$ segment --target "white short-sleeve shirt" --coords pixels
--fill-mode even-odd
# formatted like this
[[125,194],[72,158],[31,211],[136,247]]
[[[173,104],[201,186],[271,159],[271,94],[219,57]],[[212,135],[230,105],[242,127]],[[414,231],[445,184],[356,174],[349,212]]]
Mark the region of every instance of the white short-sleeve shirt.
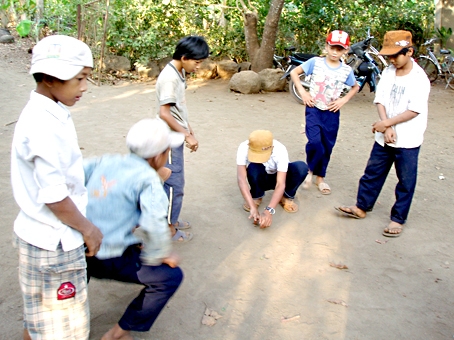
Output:
[[[419,113],[416,117],[408,121],[396,125],[392,127],[396,133],[396,142],[387,144],[390,146],[400,148],[413,148],[418,147],[422,144],[425,130],[427,126],[428,112],[428,99],[430,91],[430,82],[421,67],[413,60],[413,67],[409,74],[402,76],[396,76],[396,68],[392,65],[385,69],[378,84],[374,103],[381,103],[385,108],[386,114],[389,119],[409,110]],[[384,134],[379,132],[375,132],[375,139],[380,145],[384,146]]]
[[[288,152],[285,146],[277,140],[273,140],[273,148],[270,159],[264,163],[265,169],[268,174],[274,174],[279,171],[280,172],[287,172],[288,168],[289,160]],[[248,160],[249,141],[246,140],[239,145],[237,153],[237,165],[243,165],[247,167],[250,163]]]
[[83,238],[80,232],[62,223],[45,204],[59,202],[67,197],[71,199],[84,216],[88,199],[84,183],[84,174],[82,156],[78,143],[76,132],[70,113],[64,105],[32,91],[29,101],[21,113],[15,129],[11,154],[11,179],[14,196],[17,203],[21,209],[14,223],[14,231],[23,240],[37,247],[48,250],[56,250],[60,241],[65,252],[83,245]]

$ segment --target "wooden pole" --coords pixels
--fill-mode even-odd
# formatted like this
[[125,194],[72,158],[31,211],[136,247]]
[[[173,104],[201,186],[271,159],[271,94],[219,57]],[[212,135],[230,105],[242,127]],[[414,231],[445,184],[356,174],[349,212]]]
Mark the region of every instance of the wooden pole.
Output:
[[104,52],[106,40],[107,28],[108,19],[109,7],[109,0],[106,0],[106,10],[104,18],[103,38],[102,39],[100,57],[99,63],[98,78],[98,86],[100,86],[102,70],[102,66],[104,57]]

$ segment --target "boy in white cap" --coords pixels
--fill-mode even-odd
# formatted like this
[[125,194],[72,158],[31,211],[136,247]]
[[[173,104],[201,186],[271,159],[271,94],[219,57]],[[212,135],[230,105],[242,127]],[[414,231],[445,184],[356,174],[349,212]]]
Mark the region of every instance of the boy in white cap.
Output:
[[[331,194],[331,188],[324,180],[332,151],[336,141],[339,128],[340,116],[340,108],[348,102],[359,90],[351,67],[341,62],[341,57],[349,50],[350,39],[346,31],[334,30],[327,37],[325,47],[327,53],[326,57],[313,57],[291,72],[291,77],[301,96],[306,108],[305,114],[306,120],[305,130],[308,141],[306,145],[306,154],[309,173],[302,187],[308,188],[312,182],[312,175],[316,176],[315,182],[320,192],[325,195]],[[301,84],[299,77],[302,73],[310,76],[310,92],[306,91]],[[345,96],[341,97],[345,85],[352,87]]]
[[164,306],[180,285],[183,275],[178,265],[179,260],[176,254],[171,251],[171,231],[167,223],[168,199],[157,171],[165,165],[171,148],[179,147],[184,141],[184,134],[171,131],[165,122],[156,118],[141,120],[131,128],[126,138],[126,143],[131,153],[127,155],[109,155],[96,159],[85,160],[86,185],[89,197],[87,209],[87,217],[100,228],[104,236],[103,242],[99,251],[95,257],[87,258],[89,278],[110,279],[138,284],[144,286],[143,290],[131,303],[117,324],[106,333],[102,339],[132,339],[131,331],[144,332],[150,329]]
[[375,141],[364,173],[359,182],[356,205],[352,206],[342,206],[335,208],[347,217],[362,218],[366,217],[367,212],[372,210],[393,164],[394,164],[398,181],[395,190],[396,201],[391,210],[390,217],[391,221],[383,231],[383,236],[394,237],[400,236],[408,216],[417,181],[418,156],[427,124],[430,83],[425,73],[412,58],[414,50],[412,42],[412,34],[408,31],[390,31],[385,34],[384,41],[380,54],[388,58],[391,65],[383,71],[374,100],[380,120],[372,124],[372,131],[375,135]]
[[73,106],[87,89],[87,78],[93,66],[93,59],[89,47],[79,40],[66,36],[51,36],[43,39],[34,47],[30,72],[34,77],[37,84],[19,118],[15,129],[11,154],[11,178],[14,197],[21,210],[14,223],[14,242],[19,251],[19,276],[24,305],[24,339],[89,339],[89,310],[87,296],[86,256],[94,256],[99,249],[103,237],[98,228],[84,217],[88,196],[84,184],[84,173],[81,152],[77,142],[77,136],[71,116],[66,106]]
[[[249,218],[262,228],[266,228],[272,225],[272,216],[275,212],[275,208],[279,203],[286,212],[293,213],[298,212],[298,205],[293,201],[297,190],[307,176],[308,170],[307,164],[301,161],[289,162],[289,157],[286,147],[281,143],[273,138],[273,134],[267,130],[256,130],[249,135],[249,139],[240,144],[237,153],[237,179],[239,188],[244,199],[243,209],[250,212]],[[260,214],[258,208],[262,202],[263,197],[268,190],[274,190],[270,202]]]

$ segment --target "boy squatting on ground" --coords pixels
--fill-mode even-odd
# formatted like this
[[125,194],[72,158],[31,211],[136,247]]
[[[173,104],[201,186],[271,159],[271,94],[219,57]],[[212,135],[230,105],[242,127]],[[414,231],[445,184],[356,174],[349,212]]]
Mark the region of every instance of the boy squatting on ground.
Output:
[[[198,69],[203,60],[207,58],[209,54],[209,47],[203,38],[199,36],[187,36],[179,41],[174,52],[172,61],[163,69],[158,78],[156,85],[156,91],[158,102],[158,117],[165,121],[171,130],[185,134],[186,146],[193,152],[197,151],[199,145],[188,119],[188,113],[185,94],[186,84],[186,74],[194,72]],[[163,184],[169,200],[168,222],[172,233],[173,240],[183,242],[189,241],[192,237],[192,233],[186,233],[180,230],[190,228],[189,222],[179,220],[179,216],[181,211],[183,201],[185,180],[184,175],[184,144],[178,147],[171,149],[166,166],[171,170],[171,175]]]
[[[238,148],[237,155],[237,179],[239,188],[244,198],[243,210],[250,211],[249,219],[253,219],[254,224],[259,225],[261,229],[271,226],[272,220],[272,216],[278,203],[282,205],[285,211],[293,213],[298,211],[298,206],[293,200],[297,190],[307,176],[308,170],[307,164],[301,161],[297,161],[290,163],[288,153],[286,147],[281,143],[273,138],[272,132],[265,130],[256,130],[251,133],[248,140],[242,142]],[[258,209],[267,190],[274,190],[274,191],[270,202],[263,212],[259,214]]]
[[[331,189],[324,180],[332,151],[336,141],[339,128],[340,108],[348,102],[359,90],[351,67],[341,62],[341,57],[348,52],[350,41],[348,34],[343,31],[335,30],[328,35],[325,46],[327,53],[326,57],[313,57],[291,72],[291,77],[306,107],[306,135],[308,139],[306,146],[307,163],[309,168],[309,173],[303,185],[304,188],[309,188],[312,182],[312,175],[316,176],[315,182],[321,193],[326,195],[331,193]],[[310,91],[306,91],[301,84],[299,77],[303,72],[310,77]],[[345,96],[341,97],[345,85],[351,86],[350,90]]]
[[[96,159],[86,160],[84,164],[88,196],[87,217],[100,228],[104,236],[103,242],[96,257],[87,258],[88,276],[103,279],[110,279],[138,284],[144,286],[141,292],[130,304],[117,324],[102,337],[103,340],[116,339],[133,339],[130,331],[146,332],[150,329],[164,306],[177,289],[183,278],[183,274],[178,265],[179,257],[171,251],[171,234],[167,221],[168,200],[157,170],[165,165],[170,148],[182,145],[185,135],[171,131],[165,122],[156,118],[141,120],[131,128],[126,138],[126,143],[131,152],[129,155],[109,155]],[[143,235],[142,240],[138,234]]]
[[398,180],[395,190],[396,201],[391,210],[391,221],[383,232],[384,236],[397,237],[401,234],[409,212],[417,181],[418,156],[424,133],[427,126],[428,106],[428,100],[430,89],[430,83],[425,73],[412,58],[413,53],[412,34],[407,31],[390,31],[385,34],[383,46],[380,54],[388,57],[391,65],[383,71],[377,90],[374,102],[376,104],[380,121],[374,122],[372,130],[375,134],[375,141],[364,173],[359,182],[356,206],[340,206],[335,209],[347,216],[355,218],[365,218],[367,212],[372,210],[393,164],[395,165],[396,173]]
[[[14,197],[21,210],[14,223],[14,241],[19,253],[19,277],[24,306],[24,339],[89,339],[89,309],[87,295],[86,256],[94,256],[100,248],[102,235],[98,228],[84,217],[87,201],[87,194],[84,184],[84,173],[81,153],[71,115],[65,106],[73,106],[87,89],[87,78],[93,66],[92,54],[88,46],[79,40],[70,37],[57,35],[44,38],[34,47],[30,71],[37,83],[36,90],[31,92],[30,99],[20,116],[15,129],[11,154],[11,178]],[[83,250],[86,243],[87,253]]]

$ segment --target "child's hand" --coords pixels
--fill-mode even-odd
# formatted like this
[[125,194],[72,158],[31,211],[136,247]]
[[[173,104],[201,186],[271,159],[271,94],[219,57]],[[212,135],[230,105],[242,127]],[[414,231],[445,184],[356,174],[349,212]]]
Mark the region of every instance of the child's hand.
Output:
[[378,132],[385,133],[385,132],[388,127],[389,126],[386,126],[384,121],[378,121],[373,124],[372,125],[372,131],[373,133]]
[[314,107],[316,103],[315,102],[315,101],[309,92],[303,89],[302,94],[300,91],[300,94],[304,104],[305,105],[309,107]]
[[339,98],[329,104],[328,105],[328,110],[333,112],[337,112],[348,100],[343,97],[341,98]]
[[387,143],[395,143],[396,141],[397,136],[393,128],[391,127],[388,127],[384,133],[384,142]]
[[265,210],[264,212],[260,214],[260,218],[259,222],[260,224],[260,228],[264,229],[270,227],[272,223],[272,216],[269,212]]
[[195,138],[193,134],[188,134],[185,139],[186,145],[191,151],[192,152],[193,152],[197,151],[198,147],[198,142],[196,138]]
[[99,251],[102,241],[103,236],[100,230],[95,225],[91,224],[91,227],[85,230],[84,231],[83,236],[84,242],[87,248],[86,252],[86,256],[91,257],[91,256],[95,256],[98,251]]
[[257,225],[258,223],[259,225],[260,215],[258,211],[257,206],[255,204],[251,207],[250,212],[249,219],[253,219],[253,224]]
[[171,252],[170,255],[162,260],[162,263],[164,263],[168,265],[172,268],[176,268],[178,265],[180,261],[180,257],[175,252]]

